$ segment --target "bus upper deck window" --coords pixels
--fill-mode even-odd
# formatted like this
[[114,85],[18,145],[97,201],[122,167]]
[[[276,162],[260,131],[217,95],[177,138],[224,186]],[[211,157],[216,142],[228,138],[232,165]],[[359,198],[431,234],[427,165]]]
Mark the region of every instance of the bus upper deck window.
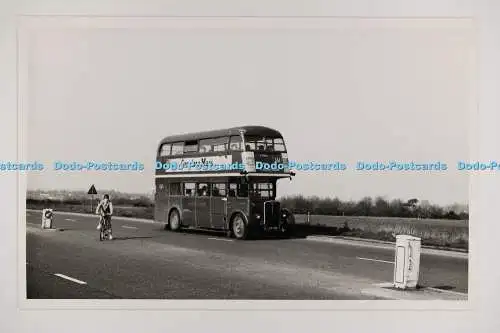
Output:
[[219,138],[213,139],[213,150],[216,152],[226,151],[228,150],[229,138],[227,137],[223,137]]
[[242,140],[240,136],[231,136],[230,139],[229,143],[231,152],[232,151],[242,151]]
[[274,139],[274,150],[278,152],[285,152],[285,147],[284,142],[282,138],[278,138]]
[[197,152],[198,150],[198,142],[196,141],[189,141],[185,143],[183,151],[184,153],[188,153]]
[[182,142],[178,143],[176,143],[172,144],[171,156],[172,155],[182,155],[184,150],[184,143]]
[[161,157],[165,156],[169,156],[171,152],[171,149],[172,145],[170,144],[164,144],[161,146],[160,155]]
[[212,146],[212,140],[208,139],[203,139],[205,140],[200,140],[200,152],[204,153],[208,152],[212,152],[213,151]]
[[218,138],[213,138],[200,140],[200,152],[217,152],[226,151],[228,150],[229,138],[227,137],[220,137]]

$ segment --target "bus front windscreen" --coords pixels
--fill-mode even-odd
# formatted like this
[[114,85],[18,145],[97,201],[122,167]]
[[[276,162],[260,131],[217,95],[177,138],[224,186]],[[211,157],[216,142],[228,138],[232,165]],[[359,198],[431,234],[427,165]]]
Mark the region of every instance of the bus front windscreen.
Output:
[[254,184],[250,184],[250,196],[258,198],[263,198],[270,199],[274,198],[274,187],[272,183],[252,183]]

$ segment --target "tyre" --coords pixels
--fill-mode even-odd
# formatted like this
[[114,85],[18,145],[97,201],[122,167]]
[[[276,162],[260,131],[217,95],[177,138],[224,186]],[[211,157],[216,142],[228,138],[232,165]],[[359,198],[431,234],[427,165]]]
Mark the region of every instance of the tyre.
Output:
[[169,217],[169,221],[168,219],[170,230],[175,231],[176,231],[180,230],[181,226],[180,217],[178,211],[174,209],[170,214]]
[[232,233],[236,239],[241,240],[247,239],[249,231],[248,226],[244,218],[241,214],[237,213],[233,218],[231,224],[231,229]]

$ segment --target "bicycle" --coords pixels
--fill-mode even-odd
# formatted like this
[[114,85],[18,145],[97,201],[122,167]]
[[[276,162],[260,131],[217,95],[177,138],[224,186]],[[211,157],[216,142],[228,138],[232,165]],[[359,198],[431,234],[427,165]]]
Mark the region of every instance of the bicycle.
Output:
[[112,231],[110,222],[111,216],[107,215],[103,215],[102,217],[101,215],[101,227],[99,231],[99,240],[102,241],[106,239],[110,240],[112,239],[111,232]]

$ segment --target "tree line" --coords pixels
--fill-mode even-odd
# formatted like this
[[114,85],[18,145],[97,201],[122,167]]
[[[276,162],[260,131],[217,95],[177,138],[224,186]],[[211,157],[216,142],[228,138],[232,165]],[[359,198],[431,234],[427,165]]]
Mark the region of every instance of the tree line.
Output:
[[294,214],[305,214],[309,213],[315,215],[356,216],[398,217],[413,218],[445,219],[462,220],[469,220],[468,212],[464,211],[458,204],[456,207],[444,207],[419,200],[415,198],[405,201],[398,199],[389,201],[382,197],[377,197],[374,199],[370,197],[366,197],[358,201],[343,201],[337,198],[320,198],[316,196],[306,197],[300,195],[282,197],[281,201],[283,206],[289,208]]

